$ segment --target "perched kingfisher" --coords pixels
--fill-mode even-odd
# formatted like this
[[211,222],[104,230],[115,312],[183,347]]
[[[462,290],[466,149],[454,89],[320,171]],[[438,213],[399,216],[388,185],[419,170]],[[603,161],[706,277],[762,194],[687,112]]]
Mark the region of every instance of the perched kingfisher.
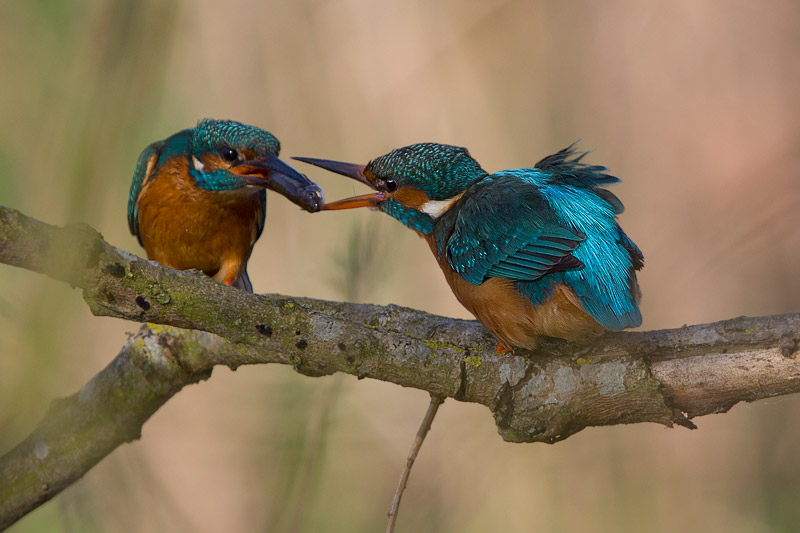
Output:
[[576,152],[573,145],[539,161],[534,168],[504,170],[489,175],[464,148],[434,143],[423,143],[399,148],[364,165],[304,157],[295,159],[353,178],[378,192],[323,204],[323,210],[369,207],[384,211],[421,235],[428,243],[457,299],[497,338],[499,354],[517,347],[534,348],[540,335],[576,340],[598,333],[641,325],[640,291],[635,272],[643,267],[643,254],[617,223],[615,216],[623,212],[623,203],[603,186],[619,181],[604,168],[580,162],[587,152]]
[[266,212],[266,188],[274,190],[309,212],[319,211],[323,203],[322,191],[316,184],[277,158],[281,144],[272,134],[256,127],[232,121],[204,119],[196,127],[184,130],[148,146],[139,157],[133,177],[128,202],[128,222],[131,233],[137,237],[150,259],[179,270],[195,268],[201,270],[218,281],[253,292],[246,268],[253,246],[263,231]]

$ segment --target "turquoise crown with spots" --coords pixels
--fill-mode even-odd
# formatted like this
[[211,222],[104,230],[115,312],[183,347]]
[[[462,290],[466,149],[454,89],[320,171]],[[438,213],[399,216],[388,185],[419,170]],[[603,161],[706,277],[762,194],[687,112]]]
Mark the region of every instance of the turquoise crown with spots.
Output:
[[271,133],[253,126],[228,120],[205,119],[200,121],[194,129],[191,141],[191,153],[198,157],[204,153],[221,151],[224,147],[239,147],[246,148],[261,156],[269,154],[278,155],[280,148],[280,142]]
[[381,179],[394,179],[399,187],[409,186],[424,191],[430,200],[444,200],[460,194],[470,183],[488,175],[470,155],[466,148],[434,143],[419,143],[394,150],[370,162],[365,169]]

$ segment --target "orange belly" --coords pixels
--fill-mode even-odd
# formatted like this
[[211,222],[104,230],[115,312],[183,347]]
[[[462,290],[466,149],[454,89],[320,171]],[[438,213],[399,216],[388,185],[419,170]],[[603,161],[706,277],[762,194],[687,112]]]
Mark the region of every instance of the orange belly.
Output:
[[[451,268],[446,258],[442,258],[439,263],[447,281],[459,301],[502,343],[508,346],[516,346],[530,349],[535,347],[540,336],[556,337],[573,341],[601,333],[603,329],[584,309],[572,290],[565,285],[559,285],[550,299],[534,307],[530,300],[519,292],[512,281],[499,277],[490,278],[479,285],[472,285]],[[425,236],[435,256],[438,256],[434,235]]]
[[186,161],[175,160],[170,162],[145,184],[140,195],[138,209],[139,235],[149,258],[176,269],[198,269],[224,283],[232,284],[245,270],[256,236],[261,206],[258,191],[245,188],[232,191],[214,192],[202,190],[194,186],[186,171]]

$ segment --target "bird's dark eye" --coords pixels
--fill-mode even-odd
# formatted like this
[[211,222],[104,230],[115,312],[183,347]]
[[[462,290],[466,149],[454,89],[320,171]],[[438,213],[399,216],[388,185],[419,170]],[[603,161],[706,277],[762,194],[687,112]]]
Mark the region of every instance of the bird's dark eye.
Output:
[[397,188],[397,184],[395,180],[393,179],[389,179],[385,180],[385,186],[387,191],[389,192],[393,192],[398,189]]
[[221,152],[224,159],[230,162],[234,161],[238,158],[238,154],[236,150],[230,147],[224,147]]

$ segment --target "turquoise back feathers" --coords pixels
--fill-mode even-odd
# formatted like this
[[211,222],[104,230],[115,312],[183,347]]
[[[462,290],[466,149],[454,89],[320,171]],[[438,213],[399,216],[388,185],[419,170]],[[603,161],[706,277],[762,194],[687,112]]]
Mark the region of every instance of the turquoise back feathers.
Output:
[[573,153],[572,146],[537,163],[536,168],[500,172],[496,176],[515,178],[536,188],[551,210],[558,224],[585,235],[583,241],[572,251],[572,256],[583,264],[583,268],[569,269],[554,273],[537,283],[519,283],[519,290],[534,302],[546,297],[549,287],[562,282],[572,288],[588,313],[604,327],[613,331],[640,325],[642,320],[638,304],[640,294],[635,272],[643,267],[643,254],[617,223],[616,215],[623,212],[624,206],[615,195],[600,187],[620,181],[616,177],[608,175],[605,167],[585,165],[580,162],[586,153]]

